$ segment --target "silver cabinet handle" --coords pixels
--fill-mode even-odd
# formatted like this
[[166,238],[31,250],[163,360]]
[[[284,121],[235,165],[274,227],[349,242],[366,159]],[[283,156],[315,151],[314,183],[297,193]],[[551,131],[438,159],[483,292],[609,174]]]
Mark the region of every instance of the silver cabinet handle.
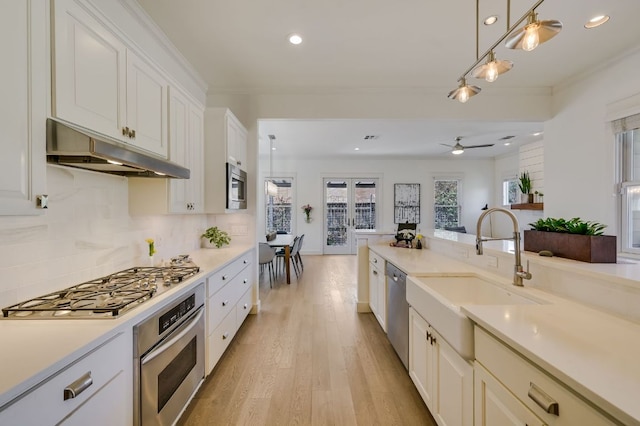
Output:
[[378,275],[378,272],[375,270],[372,271],[374,275]]
[[558,416],[559,414],[559,403],[552,398],[536,385],[532,382],[530,382],[530,387],[528,392],[528,396],[539,406],[548,413]]
[[223,275],[222,278],[223,282],[224,281],[227,279],[227,275]]
[[248,307],[248,304],[245,303],[243,307],[244,310],[245,308],[245,311]]
[[249,263],[247,262],[249,261],[245,259],[243,262],[245,264]]
[[398,280],[398,278],[395,274],[393,277],[393,280],[397,282]]
[[243,282],[245,284],[249,283],[248,282],[248,279],[244,279]]
[[222,306],[225,307],[223,306],[227,306],[228,302],[228,300],[226,300],[222,302]]
[[65,388],[63,393],[64,395],[64,400],[72,399],[79,395],[89,387],[93,384],[93,380],[91,376],[91,372],[89,371],[72,383]]
[[225,332],[222,336],[222,339],[225,340],[228,338],[229,334],[229,332]]

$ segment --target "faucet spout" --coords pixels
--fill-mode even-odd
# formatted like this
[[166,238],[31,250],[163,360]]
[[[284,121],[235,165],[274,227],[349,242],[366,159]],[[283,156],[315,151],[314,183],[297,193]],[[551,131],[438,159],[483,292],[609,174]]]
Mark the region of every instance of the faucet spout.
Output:
[[[513,285],[519,286],[523,286],[523,279],[531,279],[532,275],[529,273],[528,262],[527,265],[527,270],[525,271],[522,266],[520,246],[521,240],[519,229],[519,224],[516,216],[509,210],[502,208],[492,208],[484,211],[480,216],[477,222],[476,243],[476,252],[478,256],[483,254],[483,241],[500,240],[513,240],[514,242],[515,259]],[[511,218],[513,225],[513,237],[509,238],[487,238],[483,239],[481,230],[483,221],[485,217],[494,212],[502,212]]]

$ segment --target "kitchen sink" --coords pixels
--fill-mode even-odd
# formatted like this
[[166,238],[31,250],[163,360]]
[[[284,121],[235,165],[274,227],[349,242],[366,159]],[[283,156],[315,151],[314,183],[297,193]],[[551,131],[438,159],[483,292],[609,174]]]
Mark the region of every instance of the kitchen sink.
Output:
[[463,358],[470,360],[474,359],[473,323],[459,308],[463,305],[506,305],[541,304],[546,302],[529,296],[523,293],[522,289],[506,287],[485,279],[473,276],[423,276],[419,277],[409,276],[407,280],[407,299],[412,307],[422,315],[429,323]]

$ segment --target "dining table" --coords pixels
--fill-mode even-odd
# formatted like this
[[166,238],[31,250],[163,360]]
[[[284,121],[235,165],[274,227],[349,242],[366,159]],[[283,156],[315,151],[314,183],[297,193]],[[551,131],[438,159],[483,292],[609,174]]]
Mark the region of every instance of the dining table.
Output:
[[277,234],[274,240],[268,241],[267,242],[271,247],[278,248],[284,248],[284,254],[286,281],[289,285],[291,276],[290,271],[290,257],[291,247],[294,241],[295,236],[290,234]]

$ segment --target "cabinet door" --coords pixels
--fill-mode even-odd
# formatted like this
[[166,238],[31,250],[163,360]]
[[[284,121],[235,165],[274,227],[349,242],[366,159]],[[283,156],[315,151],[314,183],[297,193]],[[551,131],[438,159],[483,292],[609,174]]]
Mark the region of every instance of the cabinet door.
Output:
[[515,397],[499,382],[486,370],[480,364],[476,362],[474,368],[474,396],[475,400],[474,409],[474,420],[476,426],[542,426],[546,424]]
[[187,142],[190,173],[190,178],[188,181],[188,200],[190,204],[190,212],[195,213],[200,213],[204,212],[204,163],[203,159],[204,155],[204,110],[196,105],[192,104],[189,107],[189,137]]
[[68,426],[84,426],[88,425],[97,426],[102,426],[125,425],[131,422],[128,410],[123,409],[127,404],[127,393],[122,391],[131,385],[127,381],[127,376],[121,372],[90,399],[68,417],[63,420],[59,425]]
[[[187,160],[187,149],[189,134],[189,103],[187,99],[177,88],[170,87],[169,118],[169,134],[170,154],[169,159],[173,162],[189,167]],[[187,187],[190,179],[171,179],[169,183],[169,190],[170,194],[169,201],[169,211],[175,213],[184,213],[188,211],[188,195]],[[191,177],[193,177],[193,170],[191,170]]]
[[227,151],[228,161],[243,169],[246,169],[247,137],[247,131],[237,119],[237,118],[229,113],[227,115]]
[[382,327],[386,333],[387,304],[387,295],[386,278],[384,274],[381,270],[378,270],[377,299],[377,313],[376,315]]
[[379,272],[377,268],[373,264],[369,263],[369,305],[373,314],[377,317],[378,315],[378,298],[379,276]]
[[435,357],[434,362],[435,375],[434,389],[437,394],[435,398],[436,403],[432,413],[440,426],[473,426],[473,367],[460,356],[435,330],[431,330],[433,348]]
[[428,408],[432,409],[434,404],[432,387],[433,381],[433,348],[427,337],[429,329],[428,323],[411,307],[409,313],[409,374],[416,387]]
[[54,4],[54,37],[52,111],[54,116],[103,134],[122,139],[122,132],[126,117],[125,105],[126,89],[125,81],[126,71],[126,49],[123,43],[90,14],[84,5],[71,0],[56,0]]
[[166,158],[168,157],[167,130],[167,120],[168,82],[161,74],[129,50],[127,54],[127,91],[127,126],[133,133],[129,134],[130,143],[138,147],[154,153]]
[[2,99],[0,106],[0,127],[2,131],[0,138],[0,148],[3,152],[0,156],[0,215],[12,215],[35,214],[43,212],[36,209],[35,195],[44,193],[46,182],[45,144],[46,96],[46,7],[41,1],[7,0],[0,4],[0,50],[11,64],[0,67],[0,92]]

